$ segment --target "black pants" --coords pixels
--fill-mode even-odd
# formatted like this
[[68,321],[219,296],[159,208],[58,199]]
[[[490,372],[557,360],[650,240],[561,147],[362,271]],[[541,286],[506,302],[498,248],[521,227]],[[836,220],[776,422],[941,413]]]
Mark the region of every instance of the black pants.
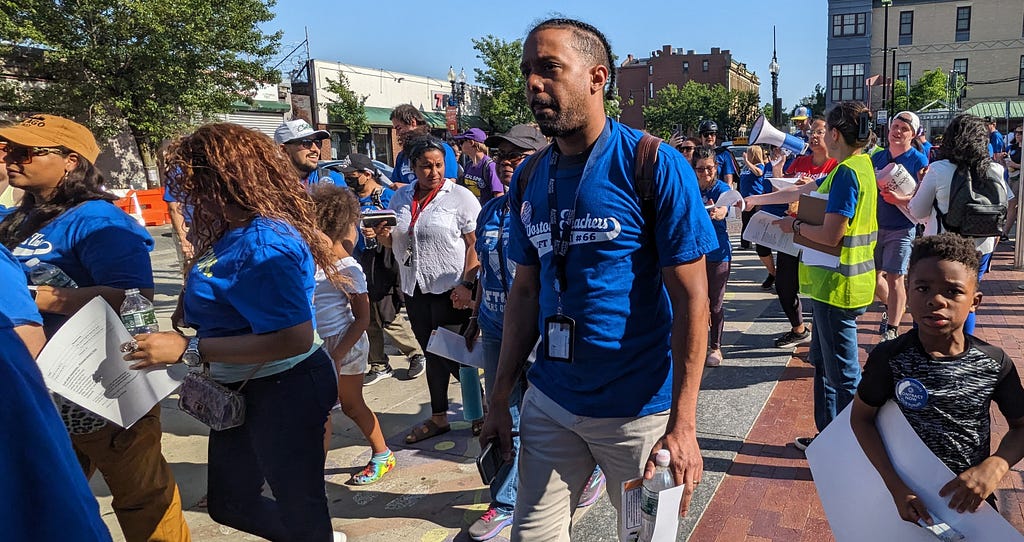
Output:
[[775,287],[780,304],[790,323],[793,328],[803,325],[802,307],[799,297],[799,258],[779,251],[776,260],[776,274]]
[[[741,221],[742,225],[741,232],[741,246],[748,247],[750,243],[748,241],[742,240],[742,235],[747,228],[750,218],[757,212],[757,208],[750,210],[741,211]],[[771,256],[772,252],[771,248],[757,244],[755,244],[756,253],[758,257]]]
[[466,324],[471,313],[471,309],[454,309],[450,299],[451,291],[440,294],[423,293],[417,285],[414,295],[406,297],[406,307],[413,333],[427,358],[426,375],[432,414],[447,414],[449,404],[448,387],[451,375],[458,379],[460,364],[445,358],[426,352],[431,332],[441,326],[461,326]]

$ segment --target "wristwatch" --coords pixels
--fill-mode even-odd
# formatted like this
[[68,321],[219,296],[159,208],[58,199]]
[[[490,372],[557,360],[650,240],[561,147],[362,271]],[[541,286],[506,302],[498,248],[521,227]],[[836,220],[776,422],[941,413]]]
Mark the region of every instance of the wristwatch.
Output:
[[471,292],[475,290],[476,286],[476,282],[466,281],[468,280],[463,280],[458,284],[466,288],[471,291]]
[[201,367],[202,363],[202,358],[199,351],[199,337],[190,337],[188,343],[188,344],[181,358],[185,365],[191,368]]

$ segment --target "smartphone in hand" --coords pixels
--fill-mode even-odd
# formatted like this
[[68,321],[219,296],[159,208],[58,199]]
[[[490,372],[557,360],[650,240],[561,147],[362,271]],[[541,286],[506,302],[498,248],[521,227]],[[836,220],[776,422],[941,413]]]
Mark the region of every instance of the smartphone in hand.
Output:
[[499,471],[505,462],[502,457],[500,446],[496,439],[491,439],[486,445],[476,459],[476,463],[484,485],[490,485],[496,477]]

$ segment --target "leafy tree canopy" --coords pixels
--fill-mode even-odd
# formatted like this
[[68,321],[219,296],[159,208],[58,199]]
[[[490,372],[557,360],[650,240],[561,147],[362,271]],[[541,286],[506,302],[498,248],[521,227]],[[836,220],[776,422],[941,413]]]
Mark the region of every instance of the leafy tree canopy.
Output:
[[327,79],[326,90],[337,96],[337,99],[328,99],[330,102],[327,108],[331,122],[339,122],[349,129],[353,143],[358,141],[371,130],[367,119],[364,104],[369,96],[358,96],[349,88],[347,79],[340,71],[338,80]]
[[824,115],[826,103],[826,89],[820,84],[816,84],[814,91],[811,95],[805,97],[800,100],[799,105],[811,108],[812,115]]
[[671,84],[658,91],[650,105],[644,106],[643,110],[646,127],[652,133],[664,138],[670,137],[672,133],[678,129],[685,134],[695,135],[700,121],[704,119],[712,119],[717,123],[723,140],[736,136],[741,126],[749,128],[760,114],[758,107],[759,97],[757,92],[727,91],[723,85],[711,85],[690,81],[681,87]]
[[160,141],[182,133],[216,113],[231,111],[232,102],[242,99],[261,83],[278,82],[279,75],[267,67],[270,58],[278,52],[281,33],[265,34],[257,25],[272,20],[274,0],[0,0],[0,31],[5,38],[0,47],[4,59],[18,58],[18,69],[31,83],[8,87],[7,101],[0,101],[0,108],[18,111],[42,111],[81,119],[102,138],[129,128],[146,159]]
[[534,119],[525,98],[525,82],[519,67],[523,49],[521,40],[505,41],[492,35],[471,40],[479,58],[483,61],[485,69],[475,68],[475,80],[488,90],[480,95],[480,106],[481,116],[498,132],[505,132],[514,125],[522,123],[532,123]]

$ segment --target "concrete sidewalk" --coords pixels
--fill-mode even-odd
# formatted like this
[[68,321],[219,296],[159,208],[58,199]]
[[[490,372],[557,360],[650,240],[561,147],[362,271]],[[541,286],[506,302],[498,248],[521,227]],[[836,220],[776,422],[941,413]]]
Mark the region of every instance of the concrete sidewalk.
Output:
[[[342,415],[336,415],[325,477],[334,526],[356,542],[382,542],[386,541],[431,542],[468,540],[464,530],[486,510],[490,498],[488,489],[482,486],[473,460],[480,449],[461,413],[460,390],[454,379],[450,387],[452,432],[416,445],[405,445],[404,437],[413,425],[429,416],[425,379],[406,380],[406,361],[399,356],[391,358],[396,377],[363,389],[368,405],[376,412],[390,447],[397,455],[398,467],[378,484],[361,488],[347,484],[352,474],[359,471],[369,459],[369,449],[357,427]],[[766,273],[752,251],[736,251],[726,305],[725,361],[721,367],[706,370],[699,402],[698,424],[706,471],[688,518],[681,521],[679,540],[687,539],[741,450],[749,432],[790,359],[791,351],[772,348],[772,339],[789,328],[772,293],[759,288]],[[163,401],[164,454],[175,472],[194,541],[260,540],[214,523],[204,510],[195,506],[206,490],[207,428],[177,410],[175,395]],[[157,284],[156,301],[163,329],[170,329],[169,318],[181,286],[175,254],[166,227],[149,229],[158,243],[152,256]],[[605,494],[596,504],[575,514],[574,541],[616,541],[615,514]],[[115,540],[123,540],[110,507],[110,496],[99,474],[91,482]],[[495,541],[508,540],[508,528]]]

